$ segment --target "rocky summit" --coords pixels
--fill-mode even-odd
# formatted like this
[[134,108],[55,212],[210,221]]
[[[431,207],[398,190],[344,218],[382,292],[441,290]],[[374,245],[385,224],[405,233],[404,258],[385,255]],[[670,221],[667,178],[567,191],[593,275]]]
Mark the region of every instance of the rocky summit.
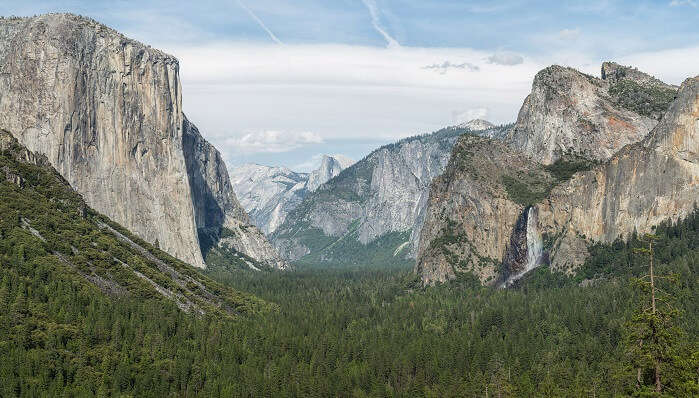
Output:
[[573,69],[555,65],[542,70],[535,76],[531,93],[525,100],[513,129],[509,131],[507,139],[513,147],[523,152],[542,164],[548,165],[567,155],[581,156],[596,161],[605,161],[626,145],[641,140],[656,125],[660,115],[675,98],[677,88],[663,83],[645,73],[611,63],[605,63],[602,67],[601,79],[581,73]]
[[174,57],[123,36],[117,32],[90,19],[69,14],[51,14],[28,18],[13,18],[0,20],[0,128],[9,131],[30,150],[46,156],[51,164],[85,199],[88,205],[131,230],[146,241],[197,267],[205,267],[199,236],[201,232],[215,241],[207,246],[217,245],[223,228],[233,228],[235,233],[229,235],[235,249],[258,262],[279,268],[286,266],[259,231],[249,221],[237,202],[220,154],[200,136],[196,128],[183,114],[178,61]]
[[[664,221],[676,221],[688,216],[697,207],[699,124],[699,79],[688,78],[679,89],[632,68],[606,62],[602,67],[602,79],[587,76],[571,69],[553,66],[536,75],[532,94],[525,100],[516,125],[501,140],[465,135],[455,146],[445,173],[432,184],[415,270],[425,284],[446,281],[464,273],[473,273],[484,283],[505,286],[539,265],[548,264],[555,270],[571,273],[588,257],[590,245],[628,238],[634,233],[647,233]],[[589,122],[579,123],[583,116]]]
[[254,224],[258,226],[265,234],[272,234],[284,221],[288,213],[294,209],[309,192],[313,192],[326,182],[354,163],[353,159],[340,155],[323,155],[320,166],[310,173],[298,173],[284,167],[275,167],[252,164],[246,164],[231,170],[231,176],[233,188],[243,207],[249,214]]

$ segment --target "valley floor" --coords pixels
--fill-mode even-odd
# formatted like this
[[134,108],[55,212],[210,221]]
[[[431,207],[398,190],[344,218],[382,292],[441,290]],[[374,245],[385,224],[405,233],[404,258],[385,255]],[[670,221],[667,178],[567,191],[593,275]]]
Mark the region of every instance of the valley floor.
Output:
[[[480,286],[468,275],[447,285],[421,288],[415,275],[407,268],[300,269],[296,272],[215,271],[208,274],[219,282],[277,304],[279,310],[227,319],[211,315],[197,316],[185,314],[166,302],[143,302],[129,298],[111,299],[80,287],[47,266],[35,270],[0,267],[0,337],[2,396],[88,396],[92,395],[173,396],[313,396],[317,397],[410,396],[508,396],[577,397],[630,395],[636,391],[636,373],[624,348],[627,322],[645,296],[629,283],[632,276],[643,272],[645,260],[632,254],[639,241],[594,248],[594,255],[575,279],[538,269],[514,289],[500,290]],[[677,335],[674,354],[680,366],[664,367],[665,385],[671,396],[690,396],[697,393],[696,375],[699,328],[699,289],[697,283],[699,259],[699,217],[695,217],[680,226],[661,229],[657,252],[658,273],[679,272],[680,284],[668,287],[682,313],[677,323],[686,333]],[[592,286],[580,287],[581,280],[595,280]]]

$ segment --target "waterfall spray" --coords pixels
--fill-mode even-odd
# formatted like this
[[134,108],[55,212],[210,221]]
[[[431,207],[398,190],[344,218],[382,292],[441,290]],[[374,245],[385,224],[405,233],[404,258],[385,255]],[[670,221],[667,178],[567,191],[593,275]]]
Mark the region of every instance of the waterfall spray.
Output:
[[505,282],[500,286],[503,287],[508,286],[535,268],[540,265],[542,259],[543,245],[541,235],[538,230],[538,211],[534,206],[527,209],[526,220],[526,232],[525,236],[526,242],[526,262],[520,272],[509,276]]
[[538,211],[536,211],[534,207],[530,207],[527,216],[527,264],[524,273],[525,273],[530,271],[539,265],[541,259],[543,246],[541,236],[538,230]]

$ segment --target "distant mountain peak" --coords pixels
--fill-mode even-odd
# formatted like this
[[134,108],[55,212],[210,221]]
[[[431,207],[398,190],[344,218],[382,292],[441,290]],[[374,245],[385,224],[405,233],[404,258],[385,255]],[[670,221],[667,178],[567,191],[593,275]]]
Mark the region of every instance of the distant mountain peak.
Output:
[[320,165],[310,173],[299,173],[282,166],[265,166],[253,163],[245,164],[235,168],[230,171],[233,188],[243,207],[249,214],[254,223],[266,234],[272,233],[285,219],[286,215],[298,205],[308,192],[314,191],[323,184],[339,174],[343,170],[356,162],[346,156],[338,154],[330,155],[322,155]]
[[483,119],[474,119],[457,125],[457,127],[462,128],[466,128],[474,131],[490,129],[496,126],[492,123]]
[[355,161],[343,155],[323,155],[320,166],[310,173],[306,187],[308,191],[312,192],[325,183],[337,175],[343,170],[353,164]]
[[331,155],[325,155],[333,158],[338,161],[341,165],[343,169],[347,168],[357,162],[353,159],[344,155],[340,154],[333,154]]

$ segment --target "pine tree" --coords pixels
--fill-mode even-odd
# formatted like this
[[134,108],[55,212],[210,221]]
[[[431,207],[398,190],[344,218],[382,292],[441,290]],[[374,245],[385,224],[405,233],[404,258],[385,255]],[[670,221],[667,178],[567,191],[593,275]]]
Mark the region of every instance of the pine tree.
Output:
[[675,300],[673,296],[658,285],[660,280],[672,283],[677,283],[677,274],[671,274],[660,276],[655,274],[654,263],[654,243],[659,239],[653,235],[645,235],[642,240],[648,247],[635,249],[636,253],[648,256],[648,273],[639,278],[633,279],[633,285],[641,290],[643,294],[642,299],[630,322],[627,323],[626,350],[636,370],[636,388],[634,392],[636,396],[650,396],[657,397],[668,396],[669,390],[681,388],[682,380],[672,380],[672,375],[677,375],[677,367],[687,366],[680,361],[681,344],[684,339],[685,333],[676,324],[676,320],[681,314],[674,304]]

